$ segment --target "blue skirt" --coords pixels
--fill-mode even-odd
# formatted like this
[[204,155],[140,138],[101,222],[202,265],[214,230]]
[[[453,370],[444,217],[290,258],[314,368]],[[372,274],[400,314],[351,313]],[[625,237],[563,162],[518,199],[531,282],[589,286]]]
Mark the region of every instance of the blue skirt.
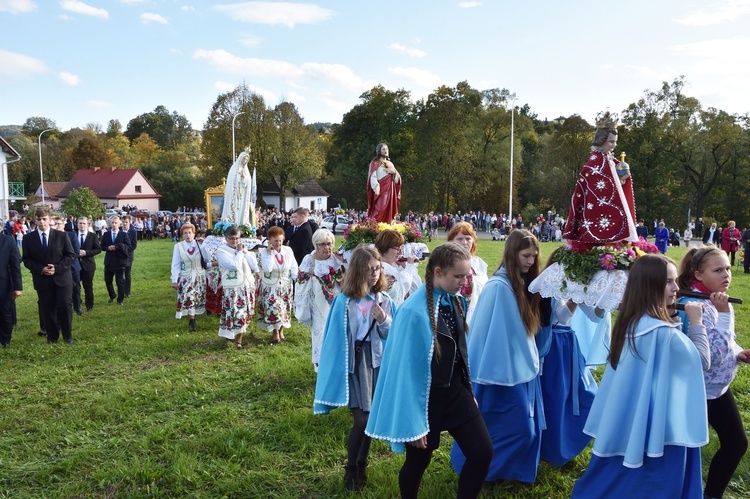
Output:
[[703,495],[701,473],[701,459],[700,448],[665,445],[663,456],[657,458],[645,457],[642,467],[636,468],[629,468],[622,465],[623,456],[603,457],[593,455],[586,472],[576,483],[572,493],[572,498],[627,498],[650,497],[664,499],[701,499]]
[[[492,440],[494,453],[486,481],[505,480],[515,480],[523,482],[535,482],[540,457],[541,431],[544,425],[544,416],[538,376],[533,381],[513,386],[506,386],[473,384],[475,398]],[[451,460],[454,471],[459,474],[466,460],[459,446],[454,443],[451,453]]]
[[554,326],[550,351],[544,358],[542,371],[540,378],[546,423],[546,429],[542,432],[541,460],[556,466],[562,466],[580,453],[590,443],[591,437],[582,432],[597,390],[596,382],[585,364],[584,357],[580,351],[575,333],[568,327]]

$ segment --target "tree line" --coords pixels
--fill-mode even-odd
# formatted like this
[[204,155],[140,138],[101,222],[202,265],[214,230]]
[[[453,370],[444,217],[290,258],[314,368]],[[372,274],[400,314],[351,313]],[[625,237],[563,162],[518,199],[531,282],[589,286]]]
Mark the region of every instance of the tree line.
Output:
[[[62,133],[49,118],[31,117],[21,128],[21,134],[7,138],[24,159],[9,166],[9,180],[25,182],[28,191],[39,184],[37,137],[42,130],[53,128],[42,137],[45,181],[67,181],[77,169],[98,166],[140,168],[162,196],[163,207],[203,205],[203,189],[220,184],[232,162],[232,120],[237,154],[250,146],[250,166],[257,168],[260,187],[275,179],[283,191],[309,179],[318,179],[330,194],[329,207],[366,208],[365,171],[378,143],[388,143],[393,161],[403,177],[402,210],[448,212],[479,210],[500,214],[508,212],[511,149],[514,155],[513,210],[528,219],[551,210],[566,214],[577,174],[588,156],[595,126],[577,114],[549,121],[539,119],[528,104],[515,106],[514,96],[506,89],[479,90],[462,81],[454,87],[441,86],[423,99],[413,101],[409,92],[376,86],[361,95],[359,102],[329,129],[306,124],[293,103],[287,101],[271,107],[245,83],[217,97],[199,134],[184,116],[160,106],[129,121],[124,131],[118,120],[111,120],[105,129],[94,123]],[[621,112],[617,154],[624,150],[633,175],[638,219],[663,218],[674,225],[682,225],[690,216],[723,222],[733,218],[742,227],[750,220],[747,203],[741,201],[750,181],[750,117],[702,107],[698,99],[685,95],[686,80],[681,77],[648,91]]]

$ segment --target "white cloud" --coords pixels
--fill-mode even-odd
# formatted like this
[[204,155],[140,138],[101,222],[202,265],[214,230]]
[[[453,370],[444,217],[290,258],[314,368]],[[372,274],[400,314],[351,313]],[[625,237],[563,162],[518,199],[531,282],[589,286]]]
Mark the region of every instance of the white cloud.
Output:
[[214,84],[214,88],[224,93],[233,91],[237,86],[237,85],[222,81],[216,81]]
[[[674,51],[682,53],[692,58],[694,62],[689,73],[691,78],[709,76],[715,81],[722,81],[727,84],[741,82],[733,79],[739,76],[750,76],[750,36],[739,36],[729,39],[720,39],[677,45],[671,47]],[[743,87],[747,81],[743,79],[741,83]]]
[[352,106],[352,102],[347,101],[342,99],[337,95],[332,92],[328,91],[324,92],[320,95],[320,100],[329,108],[335,109],[344,112],[350,110]]
[[169,24],[167,19],[160,15],[155,13],[142,13],[139,17],[142,23],[147,24],[150,22],[155,22],[165,24]]
[[645,66],[641,66],[630,64],[624,64],[624,74],[627,75],[637,77],[652,77],[658,74],[658,71],[651,68]]
[[0,49],[0,76],[7,77],[25,77],[44,73],[49,70],[44,63],[38,59]]
[[286,99],[287,101],[296,103],[301,102],[305,102],[308,100],[303,95],[297,92],[293,91],[291,91],[286,95]]
[[703,10],[690,11],[688,14],[681,18],[676,19],[674,22],[687,26],[707,26],[719,24],[726,21],[733,21],[746,14],[750,13],[750,0],[722,0],[724,1],[712,4]]
[[100,109],[109,108],[113,107],[113,104],[111,102],[94,100],[89,100],[84,103],[88,107]]
[[25,13],[34,11],[38,8],[34,1],[28,0],[0,0],[0,12],[8,12],[12,14]]
[[387,48],[406,54],[412,57],[423,57],[427,55],[426,52],[416,48],[408,47],[404,45],[396,43],[393,43],[387,46]]
[[463,8],[469,8],[478,7],[482,5],[482,3],[478,1],[463,1],[458,3],[458,7]]
[[400,77],[422,87],[435,88],[442,84],[441,78],[437,75],[427,70],[410,67],[393,67],[386,70],[390,73]]
[[76,0],[61,0],[61,8],[64,10],[80,14],[103,18],[104,19],[108,19],[109,13],[104,9],[97,8]]
[[169,51],[169,53],[177,55],[182,54],[182,52],[180,49],[176,48],[170,48]]
[[263,97],[267,104],[272,104],[280,102],[279,97],[274,92],[248,83],[247,88],[253,92]]
[[339,84],[352,91],[360,92],[372,87],[377,83],[374,80],[370,81],[364,81],[352,71],[349,67],[339,64],[311,63],[304,63],[302,67],[306,74],[313,78],[325,80],[329,82]]
[[259,37],[252,35],[244,35],[237,41],[244,46],[251,47],[257,47],[261,45],[261,40]]
[[333,17],[335,11],[323,8],[313,4],[286,2],[271,2],[254,1],[232,4],[215,5],[213,9],[226,14],[232,19],[236,21],[255,24],[282,25],[291,28],[298,24],[312,24],[329,20]]
[[80,81],[79,76],[72,73],[64,71],[60,71],[58,75],[61,80],[65,83],[71,86],[77,86]]
[[143,3],[147,1],[148,0],[119,0],[120,3],[129,4],[134,4]]
[[180,7],[181,12],[182,11],[195,11],[195,8],[191,6],[188,6],[184,5]]
[[211,65],[229,73],[246,75],[258,77],[299,77],[303,75],[303,71],[294,65],[288,62],[275,60],[254,58],[240,58],[222,49],[216,50],[208,50],[198,49],[193,54],[193,58],[206,60]]

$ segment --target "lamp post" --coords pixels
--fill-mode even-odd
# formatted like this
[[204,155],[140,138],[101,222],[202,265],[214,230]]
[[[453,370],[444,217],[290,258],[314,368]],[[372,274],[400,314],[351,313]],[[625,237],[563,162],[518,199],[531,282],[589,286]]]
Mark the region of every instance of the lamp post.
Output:
[[39,134],[38,139],[39,157],[40,179],[40,185],[42,197],[42,204],[44,205],[46,204],[45,199],[45,195],[43,177],[42,159],[41,138],[44,133],[54,129],[45,129]]
[[[513,215],[512,213],[513,193],[513,172],[514,150],[514,112],[515,106],[516,96],[517,95],[513,94],[511,104],[511,131],[510,138],[511,136],[510,155],[510,171],[509,194],[509,209],[508,216],[510,220]],[[511,219],[511,224],[513,223]]]
[[238,112],[233,116],[232,121],[232,145],[233,157],[232,162],[236,161],[235,144],[235,121],[238,116],[245,113],[243,112]]

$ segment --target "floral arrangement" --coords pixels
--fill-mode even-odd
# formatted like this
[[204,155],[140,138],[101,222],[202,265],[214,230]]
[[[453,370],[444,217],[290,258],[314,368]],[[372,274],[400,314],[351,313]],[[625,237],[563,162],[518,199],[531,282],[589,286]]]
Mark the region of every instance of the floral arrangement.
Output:
[[367,218],[361,222],[351,225],[344,230],[344,241],[340,248],[343,250],[352,250],[360,244],[366,243],[369,244],[374,242],[378,233],[384,230],[395,230],[404,236],[405,242],[410,243],[422,241],[423,237],[421,232],[413,222],[396,222],[389,224],[377,221],[371,218]]
[[[221,221],[216,223],[215,222],[213,229],[211,233],[216,236],[222,236],[227,228],[235,224],[228,221]],[[239,225],[237,228],[242,238],[248,238],[255,237],[255,231],[252,226],[244,225]]]
[[649,253],[658,253],[657,247],[641,238],[639,241],[631,243],[625,242],[603,245],[595,245],[573,241],[568,241],[564,247],[554,253],[553,261],[562,265],[567,279],[585,285],[589,284],[596,273],[600,271],[628,270],[639,257]]

